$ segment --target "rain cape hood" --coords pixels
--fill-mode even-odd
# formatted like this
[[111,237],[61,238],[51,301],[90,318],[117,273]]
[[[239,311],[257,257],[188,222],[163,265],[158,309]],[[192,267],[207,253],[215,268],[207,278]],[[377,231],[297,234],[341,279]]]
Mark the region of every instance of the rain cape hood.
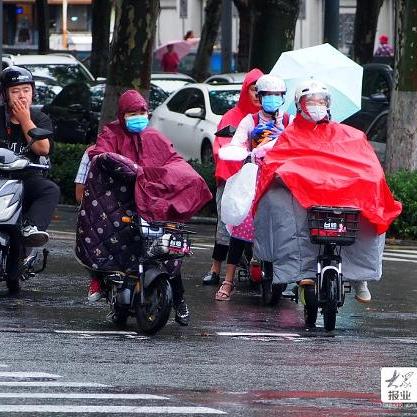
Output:
[[[264,73],[260,70],[256,68],[247,73],[243,82],[239,99],[237,105],[226,112],[222,118],[217,128],[219,130],[229,125],[236,128],[240,122],[246,115],[259,112],[259,108],[253,104],[249,96],[249,87],[259,79]],[[219,149],[223,146],[230,143],[232,138],[220,137],[215,137],[213,147],[214,161],[216,165],[215,176],[217,183],[220,183],[227,180],[231,176],[235,174],[242,166],[242,162],[221,161],[218,156]]]
[[266,156],[262,168],[255,203],[255,207],[277,174],[301,205],[305,208],[315,205],[341,206],[358,207],[362,213],[376,228],[378,234],[384,233],[396,217],[401,213],[402,207],[401,203],[394,200],[386,182],[383,170],[375,154],[364,133],[352,127],[334,122],[315,124],[304,119],[301,115],[297,115],[293,123],[284,131],[279,140]]
[[104,153],[114,153],[124,156],[134,163],[137,170],[134,196],[138,213],[147,221],[165,220],[181,222],[187,221],[207,203],[212,197],[210,192],[204,180],[181,156],[177,154],[171,142],[160,132],[152,128],[146,128],[139,134],[133,134],[127,131],[124,121],[124,113],[149,109],[145,100],[136,90],[128,90],[119,98],[118,120],[108,124],[98,136],[96,147],[89,152],[90,159],[97,155]]

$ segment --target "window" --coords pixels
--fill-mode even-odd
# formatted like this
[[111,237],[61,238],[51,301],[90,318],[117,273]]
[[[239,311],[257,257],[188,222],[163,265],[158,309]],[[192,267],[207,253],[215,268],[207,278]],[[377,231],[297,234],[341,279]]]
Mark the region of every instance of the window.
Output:
[[188,100],[189,95],[192,93],[191,89],[184,89],[179,91],[171,98],[167,104],[168,109],[171,111],[179,113],[183,113],[186,109],[186,104]]
[[191,93],[189,96],[188,102],[187,103],[185,109],[186,110],[193,108],[199,108],[205,110],[204,96],[201,90],[195,89],[190,89]]
[[213,113],[218,115],[222,115],[230,109],[235,106],[235,105],[239,99],[240,94],[240,90],[217,90],[209,92],[209,96],[211,108]]
[[32,74],[42,77],[48,77],[56,80],[60,85],[64,86],[73,82],[78,82],[82,81],[87,82],[92,81],[91,78],[85,70],[79,65],[57,64],[46,64],[44,65],[21,65],[23,66],[32,72]]

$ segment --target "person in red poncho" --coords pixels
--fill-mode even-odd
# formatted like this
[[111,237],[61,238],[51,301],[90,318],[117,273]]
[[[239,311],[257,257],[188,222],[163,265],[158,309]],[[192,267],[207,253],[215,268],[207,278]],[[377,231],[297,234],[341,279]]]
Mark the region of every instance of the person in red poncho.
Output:
[[364,133],[351,127],[330,120],[330,95],[325,85],[310,79],[297,89],[295,99],[297,115],[292,124],[284,132],[272,150],[266,154],[260,176],[255,204],[256,209],[255,220],[256,237],[254,251],[260,259],[273,263],[274,283],[300,282],[309,286],[316,270],[315,261],[317,249],[310,243],[305,209],[313,205],[357,207],[362,211],[357,239],[354,245],[342,249],[344,264],[344,278],[351,281],[358,301],[369,302],[372,297],[367,287],[367,280],[380,280],[382,273],[382,256],[386,231],[391,223],[401,213],[401,203],[395,201],[387,185],[382,168]]
[[[176,152],[171,142],[160,132],[148,126],[148,105],[145,99],[135,90],[128,90],[119,98],[118,119],[106,125],[99,135],[95,146],[89,153],[90,160],[97,155],[104,153],[115,153],[128,158],[137,165],[137,172],[135,190],[135,201],[138,214],[147,221],[166,221],[183,222],[187,221],[205,205],[212,197],[207,185],[194,169]],[[182,325],[187,325],[189,320],[189,311],[183,297],[184,291],[180,272],[171,282],[176,321]]]
[[[204,285],[218,285],[220,281],[221,263],[226,260],[229,247],[229,240],[230,236],[226,229],[226,225],[220,220],[221,200],[224,189],[225,181],[242,168],[242,162],[223,161],[219,159],[218,152],[221,147],[230,143],[231,138],[223,137],[215,137],[213,148],[215,167],[215,177],[217,185],[216,200],[217,206],[218,220],[212,257],[213,260],[210,271],[204,275],[202,281]],[[241,90],[238,102],[235,106],[224,114],[217,128],[219,130],[225,127],[230,126],[237,127],[242,119],[248,114],[255,113],[260,109],[260,103],[256,93],[255,82],[264,74],[260,70],[255,68],[248,72],[245,77]]]

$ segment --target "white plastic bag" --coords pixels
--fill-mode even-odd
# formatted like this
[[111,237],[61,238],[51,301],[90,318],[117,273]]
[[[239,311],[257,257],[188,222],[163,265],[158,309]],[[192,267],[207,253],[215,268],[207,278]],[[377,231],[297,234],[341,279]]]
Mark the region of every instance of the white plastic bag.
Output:
[[227,180],[225,186],[221,202],[221,219],[225,224],[235,226],[241,224],[248,214],[250,210],[255,197],[258,165],[251,163],[246,163],[241,170]]

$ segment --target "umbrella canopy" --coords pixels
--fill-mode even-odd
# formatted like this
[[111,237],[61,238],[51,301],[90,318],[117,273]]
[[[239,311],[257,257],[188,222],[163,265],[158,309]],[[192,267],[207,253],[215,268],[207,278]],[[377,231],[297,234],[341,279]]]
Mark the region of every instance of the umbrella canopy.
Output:
[[307,79],[311,78],[323,82],[328,88],[331,94],[331,111],[332,119],[341,122],[361,109],[361,97],[363,68],[359,65],[329,44],[325,43],[317,46],[282,53],[280,57],[272,69],[271,74],[281,77],[285,80],[287,87],[286,101],[283,106],[283,110],[296,115],[296,110],[294,102],[294,96],[297,86]]
[[173,45],[175,51],[180,59],[182,58],[190,52],[191,48],[197,45],[199,41],[199,38],[191,38],[187,40],[181,40],[171,41],[164,44],[157,48],[154,52],[154,57],[159,60],[161,60],[163,56],[167,51],[168,45]]

